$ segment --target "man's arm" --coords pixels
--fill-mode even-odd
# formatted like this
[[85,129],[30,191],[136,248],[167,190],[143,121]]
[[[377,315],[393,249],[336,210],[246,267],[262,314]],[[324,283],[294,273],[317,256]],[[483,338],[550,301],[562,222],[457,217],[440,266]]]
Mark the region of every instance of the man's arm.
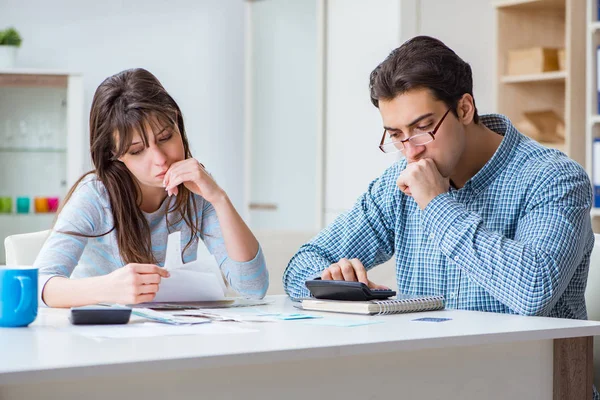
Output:
[[517,227],[514,239],[509,239],[488,229],[478,214],[469,211],[447,194],[440,194],[428,204],[423,213],[423,223],[426,233],[432,234],[437,245],[443,254],[457,264],[467,275],[495,298],[517,313],[524,315],[547,315],[563,293],[578,267],[591,247],[593,238],[589,213],[591,205],[592,193],[589,179],[580,167],[564,165],[552,166],[534,188],[527,209],[523,211]]
[[338,218],[309,242],[301,247],[288,265],[283,275],[283,283],[286,293],[293,298],[309,297],[309,292],[305,285],[306,280],[320,275],[321,271],[343,258],[351,259],[356,258],[360,260],[367,270],[390,259],[394,252],[394,226],[397,214],[403,206],[405,196],[401,194],[396,185],[395,181],[404,163],[396,163],[381,176],[370,184],[367,192],[362,195],[351,210]]

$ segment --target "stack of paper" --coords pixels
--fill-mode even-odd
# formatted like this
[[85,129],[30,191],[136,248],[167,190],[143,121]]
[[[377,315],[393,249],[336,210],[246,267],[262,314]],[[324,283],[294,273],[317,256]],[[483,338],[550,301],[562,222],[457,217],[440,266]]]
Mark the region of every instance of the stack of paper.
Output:
[[215,258],[210,254],[201,240],[198,241],[197,260],[184,264],[181,255],[181,232],[173,232],[168,237],[165,262],[164,268],[170,272],[170,277],[161,280],[154,302],[185,302],[208,301],[217,301],[225,299],[226,286]]
[[212,320],[206,316],[198,315],[193,316],[189,315],[176,315],[164,312],[155,311],[150,309],[141,308],[137,308],[132,311],[134,315],[148,319],[156,322],[169,324],[176,325],[193,325],[197,324],[208,323]]

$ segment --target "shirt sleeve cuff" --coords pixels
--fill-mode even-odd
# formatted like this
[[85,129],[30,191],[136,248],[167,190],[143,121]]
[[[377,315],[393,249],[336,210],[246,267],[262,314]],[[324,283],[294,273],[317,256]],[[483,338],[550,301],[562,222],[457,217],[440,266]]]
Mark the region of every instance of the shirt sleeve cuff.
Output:
[[38,306],[43,307],[48,307],[47,305],[43,300],[43,295],[42,297],[43,291],[45,286],[49,280],[55,277],[63,277],[68,278],[68,277],[61,275],[39,275],[38,278]]
[[434,198],[425,209],[422,214],[422,222],[425,233],[429,235],[429,239],[433,241],[443,254],[448,257],[466,272],[470,274],[477,274],[487,281],[491,280],[491,272],[487,270],[482,269],[475,263],[463,262],[469,252],[465,252],[464,241],[465,236],[470,230],[475,229],[478,223],[478,216],[474,215],[467,210],[464,205],[458,202],[449,194],[445,193]]
[[454,227],[458,226],[462,220],[466,218],[466,210],[464,206],[451,197],[450,193],[444,193],[436,197],[430,202],[422,213],[422,222],[425,233],[429,236],[445,255],[450,256],[456,246],[453,242],[458,239],[457,232],[453,232]]
[[225,265],[222,264],[222,269],[231,288],[240,294],[246,296],[259,298],[263,298],[267,292],[268,286],[269,274],[266,265],[266,261],[263,254],[262,249],[259,244],[256,256],[251,260],[243,262],[238,262],[228,258],[225,259]]

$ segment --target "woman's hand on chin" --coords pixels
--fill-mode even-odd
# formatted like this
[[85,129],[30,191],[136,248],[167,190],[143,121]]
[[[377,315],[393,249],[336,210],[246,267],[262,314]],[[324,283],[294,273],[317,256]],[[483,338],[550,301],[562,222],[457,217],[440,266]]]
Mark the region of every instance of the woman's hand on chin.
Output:
[[181,161],[172,164],[166,173],[164,179],[165,190],[169,196],[178,194],[178,187],[181,183],[189,190],[194,193],[201,196],[210,203],[218,203],[226,199],[226,194],[223,190],[206,170],[203,164],[192,158]]

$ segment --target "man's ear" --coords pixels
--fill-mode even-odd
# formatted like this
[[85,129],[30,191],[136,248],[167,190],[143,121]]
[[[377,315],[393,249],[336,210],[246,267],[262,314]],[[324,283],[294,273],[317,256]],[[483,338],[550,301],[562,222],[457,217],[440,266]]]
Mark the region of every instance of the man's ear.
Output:
[[459,120],[462,124],[466,125],[470,124],[473,120],[475,111],[475,106],[473,97],[469,94],[465,93],[458,102],[458,106],[457,111]]

